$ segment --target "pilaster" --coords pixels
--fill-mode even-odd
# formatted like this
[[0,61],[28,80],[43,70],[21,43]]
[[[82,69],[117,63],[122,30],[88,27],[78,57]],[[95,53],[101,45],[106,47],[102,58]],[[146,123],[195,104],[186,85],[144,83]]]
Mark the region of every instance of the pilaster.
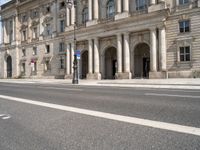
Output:
[[166,31],[164,26],[160,28],[159,29],[159,38],[160,52],[159,50],[160,54],[160,70],[162,71],[166,71],[167,67],[166,69]]
[[129,40],[129,33],[124,33],[124,75],[125,73],[124,77],[130,79],[131,78],[130,67],[130,55]]
[[150,71],[152,72],[156,72],[157,70],[157,51],[156,36],[156,29],[151,29],[150,34],[150,41],[151,45],[150,58]]

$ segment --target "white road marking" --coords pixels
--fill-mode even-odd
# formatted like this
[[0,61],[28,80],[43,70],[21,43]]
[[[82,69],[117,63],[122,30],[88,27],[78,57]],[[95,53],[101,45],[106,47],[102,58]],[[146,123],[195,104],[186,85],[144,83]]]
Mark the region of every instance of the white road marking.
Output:
[[52,89],[56,90],[54,89],[60,90],[73,91],[83,91],[83,89],[77,89],[71,88],[67,88],[53,87],[42,87],[44,86],[38,88],[50,89]]
[[0,114],[0,118],[4,120],[11,118],[12,117],[8,114]]
[[102,118],[112,120],[123,122],[140,125],[150,127],[166,130],[182,133],[189,134],[193,135],[200,136],[200,128],[188,126],[178,125],[179,124],[168,123],[157,121],[153,121],[151,120],[138,118],[125,116],[108,113],[103,112],[95,111],[84,109],[66,106],[55,104],[48,103],[42,102],[26,99],[8,96],[2,95],[0,95],[0,98],[12,101],[20,102],[30,104],[56,109],[65,111],[72,112],[85,115]]
[[165,94],[151,93],[145,93],[146,96],[156,96],[163,97],[161,96],[170,97],[176,97],[187,98],[191,98],[200,99],[200,96],[184,95],[179,95]]
[[1,118],[4,120],[6,120],[11,118],[11,116],[9,115],[7,115]]

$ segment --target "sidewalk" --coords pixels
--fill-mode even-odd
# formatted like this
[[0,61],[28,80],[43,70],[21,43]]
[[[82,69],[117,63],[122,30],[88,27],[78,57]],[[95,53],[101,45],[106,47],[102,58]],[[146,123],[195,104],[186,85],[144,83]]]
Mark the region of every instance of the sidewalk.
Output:
[[[196,79],[190,78],[185,79],[181,78],[183,79],[178,78],[180,79],[141,79],[121,80],[79,80],[79,85],[85,86],[83,85],[94,86],[109,86],[114,87],[112,86],[121,87],[132,87],[151,88],[162,88],[181,89],[195,89],[200,90],[200,78]],[[68,85],[72,84],[72,80],[52,79],[0,79],[0,83],[10,83],[27,84],[25,83],[34,84],[61,84],[63,85],[68,84]]]

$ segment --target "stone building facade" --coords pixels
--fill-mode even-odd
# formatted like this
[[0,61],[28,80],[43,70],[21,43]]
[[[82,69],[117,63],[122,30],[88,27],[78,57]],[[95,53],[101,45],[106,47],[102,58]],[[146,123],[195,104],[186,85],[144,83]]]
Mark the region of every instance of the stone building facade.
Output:
[[196,77],[200,72],[200,0],[77,0],[76,7],[67,8],[64,0],[13,0],[1,6],[0,12],[2,25],[2,43],[0,43],[0,78],[17,78],[21,77],[28,78],[72,78],[74,53],[78,52],[74,50],[74,24],[76,24],[75,28],[76,38],[76,50],[80,50],[79,71],[79,76],[83,79],[120,79],[143,78],[164,78],[187,77]]

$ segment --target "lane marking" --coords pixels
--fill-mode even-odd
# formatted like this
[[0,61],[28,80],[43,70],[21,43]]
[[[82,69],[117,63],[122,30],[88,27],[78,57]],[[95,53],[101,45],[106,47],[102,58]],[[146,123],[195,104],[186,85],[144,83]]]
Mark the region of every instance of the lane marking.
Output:
[[0,118],[4,120],[10,119],[12,117],[8,114],[0,114]]
[[151,93],[145,93],[146,96],[156,96],[163,97],[161,96],[170,97],[174,97],[187,98],[191,98],[200,99],[200,96],[184,95],[177,95],[169,94],[165,94]]
[[38,87],[38,88],[51,89],[52,89],[56,90],[54,89],[59,90],[74,91],[83,91],[83,89],[77,89],[71,88],[67,88],[53,87],[45,87],[41,86],[43,87]]
[[67,106],[42,102],[26,99],[8,96],[4,95],[0,95],[0,98],[7,100],[19,102],[36,105],[59,110],[81,114],[90,116],[102,118],[112,120],[128,123],[145,126],[155,128],[172,131],[182,133],[189,134],[193,135],[200,136],[200,128],[188,126],[178,125],[179,124],[168,123],[157,121],[132,117],[125,116],[108,113],[97,111],[90,110],[78,108]]

